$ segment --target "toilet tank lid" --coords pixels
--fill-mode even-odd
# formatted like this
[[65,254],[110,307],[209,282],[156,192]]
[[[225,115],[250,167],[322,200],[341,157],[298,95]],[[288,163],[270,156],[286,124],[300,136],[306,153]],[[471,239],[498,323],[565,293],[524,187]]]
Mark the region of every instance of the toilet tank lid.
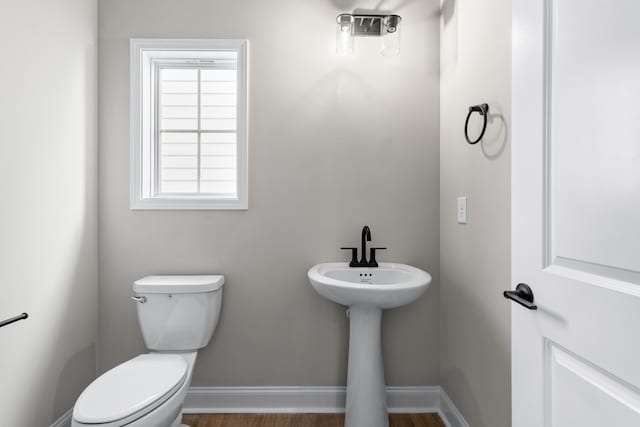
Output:
[[142,278],[134,282],[133,291],[139,293],[199,293],[215,291],[221,288],[224,283],[224,275],[156,275]]

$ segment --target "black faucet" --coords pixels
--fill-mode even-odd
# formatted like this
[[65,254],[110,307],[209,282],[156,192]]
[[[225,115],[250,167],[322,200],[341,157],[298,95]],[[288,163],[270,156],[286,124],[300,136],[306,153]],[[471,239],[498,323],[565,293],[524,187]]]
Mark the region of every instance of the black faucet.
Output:
[[366,252],[366,242],[371,240],[371,232],[369,227],[365,225],[362,230],[361,239],[361,257],[358,261],[357,252],[357,248],[353,247],[344,247],[340,249],[351,250],[352,252],[352,258],[349,264],[350,267],[371,267],[375,268],[379,266],[378,265],[375,255],[376,255],[376,250],[383,250],[387,248],[381,247],[375,247],[370,248],[370,257],[367,261]]
[[359,261],[360,266],[368,266],[368,262],[366,256],[366,243],[367,241],[371,241],[371,235],[370,228],[366,225],[365,225],[362,230],[361,237],[361,256],[360,263]]

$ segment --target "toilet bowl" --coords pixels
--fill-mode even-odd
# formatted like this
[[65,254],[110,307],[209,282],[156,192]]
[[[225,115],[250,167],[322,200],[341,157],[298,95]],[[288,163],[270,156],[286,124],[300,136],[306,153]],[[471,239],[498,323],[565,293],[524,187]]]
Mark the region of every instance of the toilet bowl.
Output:
[[198,350],[208,345],[218,323],[221,306],[223,276],[149,276],[134,282],[134,289],[139,321],[146,345],[150,352],[135,357],[102,374],[85,389],[74,405],[72,421],[72,427],[176,427],[181,425],[182,407],[190,384]]

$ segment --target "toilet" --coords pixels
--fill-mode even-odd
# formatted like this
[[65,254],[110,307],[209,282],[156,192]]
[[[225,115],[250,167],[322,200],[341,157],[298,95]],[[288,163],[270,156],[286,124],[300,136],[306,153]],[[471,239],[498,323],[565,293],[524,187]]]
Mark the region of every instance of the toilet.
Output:
[[139,355],[106,372],[90,384],[78,398],[73,410],[72,427],[181,427],[182,409],[185,397],[191,381],[198,350],[207,346],[216,328],[220,316],[224,275],[201,275],[197,276],[149,276],[136,281],[133,288],[135,294],[132,298],[137,304],[138,321],[149,353]]

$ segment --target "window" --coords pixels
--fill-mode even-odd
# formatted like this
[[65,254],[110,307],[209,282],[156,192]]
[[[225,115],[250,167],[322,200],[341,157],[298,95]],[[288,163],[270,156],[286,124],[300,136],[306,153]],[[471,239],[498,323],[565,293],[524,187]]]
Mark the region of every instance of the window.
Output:
[[131,39],[131,209],[248,209],[247,66],[247,40],[197,40]]

